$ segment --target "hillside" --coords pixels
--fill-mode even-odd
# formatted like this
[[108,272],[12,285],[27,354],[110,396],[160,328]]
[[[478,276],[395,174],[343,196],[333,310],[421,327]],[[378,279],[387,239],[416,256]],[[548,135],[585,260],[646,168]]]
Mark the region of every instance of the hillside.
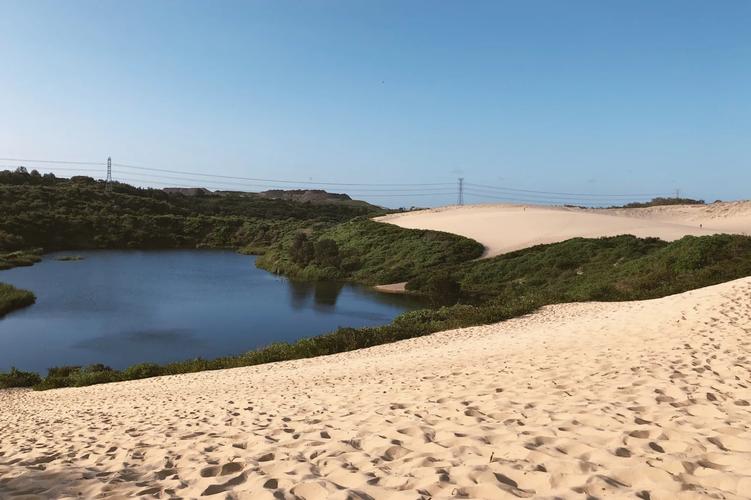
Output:
[[255,249],[268,248],[289,232],[319,225],[325,226],[347,221],[356,217],[378,214],[381,210],[369,204],[313,203],[259,196],[223,195],[197,191],[185,192],[138,188],[116,182],[109,193],[105,191],[103,182],[86,177],[63,179],[33,173],[4,171],[0,173],[0,224],[0,250],[42,248],[46,251],[63,249],[140,248],[251,247]]

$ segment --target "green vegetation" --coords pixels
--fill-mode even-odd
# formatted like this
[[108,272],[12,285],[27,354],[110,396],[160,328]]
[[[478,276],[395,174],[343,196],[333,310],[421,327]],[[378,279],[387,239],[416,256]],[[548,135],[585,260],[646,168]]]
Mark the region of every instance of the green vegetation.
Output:
[[644,208],[657,206],[678,205],[701,205],[705,204],[705,200],[699,200],[687,198],[673,197],[658,197],[646,202],[634,202],[621,206],[609,208]]
[[284,239],[258,259],[257,264],[261,268],[295,278],[312,280],[325,279],[347,280],[367,284],[380,284],[407,281],[429,270],[460,263],[480,257],[484,249],[481,244],[464,237],[435,231],[409,230],[359,217],[351,221],[326,228],[316,234],[297,232]]
[[[0,270],[4,270],[22,266],[30,266],[42,260],[39,254],[42,250],[35,250],[33,251],[18,251],[6,253],[0,253]],[[0,232],[0,239],[2,238],[2,234]]]
[[350,220],[355,217],[375,215],[383,211],[366,203],[304,203],[240,193],[206,194],[190,196],[153,189],[142,189],[115,183],[111,193],[105,192],[103,182],[84,177],[61,179],[19,169],[15,172],[3,171],[0,175],[0,250],[16,250],[41,247],[44,251],[92,249],[221,248],[236,248],[251,247],[256,252],[263,251],[298,230],[316,230]]
[[[36,298],[32,292],[18,289],[8,284],[0,283],[0,318],[10,312],[14,310],[29,306],[35,302]],[[4,270],[20,266],[29,266],[41,260],[38,251],[19,251],[7,253],[0,253],[0,270]],[[0,234],[0,239],[2,238],[2,234]]]
[[488,259],[461,264],[451,268],[425,273],[407,284],[407,289],[428,294],[433,279],[437,276],[456,282],[464,299],[479,302],[490,300],[512,301],[521,296],[539,296],[544,303],[570,302],[595,300],[602,301],[635,300],[659,297],[751,275],[751,238],[739,235],[689,236],[671,243],[653,238],[642,239],[627,235],[595,239],[577,238],[550,245],[541,245]]
[[656,298],[751,275],[751,237],[727,235],[689,237],[670,243],[651,238],[641,239],[631,236],[590,239],[578,238],[555,244],[538,246],[489,259],[441,266],[425,272],[408,283],[408,288],[421,293],[453,293],[462,301],[450,306],[409,312],[401,315],[388,325],[358,329],[342,328],[326,335],[302,339],[292,343],[278,343],[240,355],[209,360],[197,359],[163,365],[140,364],[118,372],[103,366],[53,368],[36,388],[43,389],[143,378],[148,377],[254,365],[271,362],[332,354],[420,336],[444,330],[496,322],[529,313],[544,305],[572,301],[611,301]]
[[27,387],[36,386],[41,383],[42,379],[37,373],[19,371],[13,366],[10,371],[11,372],[5,373],[0,372],[0,389]]
[[36,298],[32,292],[25,290],[18,289],[8,284],[0,283],[0,318],[6,314],[14,310],[29,306],[35,302]]

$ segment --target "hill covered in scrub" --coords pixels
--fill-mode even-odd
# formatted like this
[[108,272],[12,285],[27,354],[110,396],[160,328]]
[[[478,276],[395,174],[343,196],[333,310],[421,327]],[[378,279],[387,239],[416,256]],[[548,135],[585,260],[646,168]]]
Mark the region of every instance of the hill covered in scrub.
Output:
[[353,218],[378,214],[383,210],[368,204],[314,203],[268,197],[205,193],[192,195],[155,189],[145,189],[114,183],[111,194],[105,191],[103,182],[86,177],[60,179],[48,174],[2,171],[0,179],[0,250],[12,250],[41,247],[46,251],[55,250],[113,248],[144,248],[249,247],[261,250],[277,242],[290,231],[345,222]]
[[432,269],[407,282],[407,289],[427,294],[445,290],[452,290],[465,301],[482,302],[489,300],[513,301],[521,297],[538,297],[545,303],[633,300],[653,298],[716,284],[751,275],[751,236],[719,234],[699,237],[689,236],[670,243],[654,238],[639,238],[629,235],[593,239],[575,238],[559,243],[540,245],[491,258]]
[[485,250],[481,244],[465,237],[442,232],[425,230],[407,230],[391,225],[379,223],[365,218],[359,218],[344,223],[331,226],[315,232],[298,232],[287,236],[258,259],[257,264],[260,268],[299,279],[330,279],[354,281],[367,284],[378,284],[405,281],[429,270],[478,258]]

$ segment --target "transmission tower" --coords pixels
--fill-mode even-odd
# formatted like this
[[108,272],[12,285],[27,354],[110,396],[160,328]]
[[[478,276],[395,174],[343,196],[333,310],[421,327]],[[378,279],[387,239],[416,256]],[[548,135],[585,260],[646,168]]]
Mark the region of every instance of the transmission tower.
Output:
[[462,205],[464,204],[463,191],[463,184],[464,178],[459,178],[458,181],[458,205]]
[[112,188],[112,177],[111,172],[112,168],[111,157],[108,157],[107,162],[107,173],[105,185],[105,191],[107,192],[111,192]]

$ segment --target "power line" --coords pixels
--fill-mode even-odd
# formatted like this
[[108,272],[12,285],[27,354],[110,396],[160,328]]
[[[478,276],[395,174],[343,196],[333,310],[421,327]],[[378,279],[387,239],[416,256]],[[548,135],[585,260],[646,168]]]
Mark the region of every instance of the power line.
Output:
[[[228,181],[214,181],[206,179],[199,179],[187,177],[141,173],[132,173],[138,175],[141,180],[154,179],[167,179],[207,184],[212,184],[229,185],[245,187],[281,189],[289,189],[289,186],[282,186],[278,185]],[[357,187],[357,191],[378,192],[409,191],[433,191],[437,189],[450,189],[448,188],[437,187],[425,188],[417,187],[402,189],[403,188],[380,189],[366,189]],[[125,174],[131,174],[129,171]]]
[[639,196],[643,197],[650,196],[664,196],[666,193],[638,194],[608,194],[586,193],[575,193],[559,192],[541,191],[520,189],[494,186],[482,184],[467,183],[467,186],[470,186],[494,190],[515,192],[524,193],[529,193],[553,195],[584,196],[585,197],[607,197],[611,198],[616,197],[635,197]]
[[93,162],[73,161],[51,160],[25,159],[13,158],[0,158],[0,161],[12,161],[32,163],[64,164],[73,165],[99,165],[103,166],[106,164],[103,162]]
[[498,191],[489,190],[486,188],[475,188],[474,185],[468,184],[470,190],[484,194],[498,196],[503,196],[507,195],[514,196],[523,196],[527,198],[538,199],[578,200],[590,200],[594,201],[623,198],[632,199],[651,199],[652,195],[612,196],[608,197],[602,196],[598,196],[550,195],[532,194],[525,192],[520,192],[512,191],[507,193]]
[[[44,170],[48,170],[52,171],[52,168],[54,168],[54,171],[60,171],[83,172],[83,171],[90,172],[102,172],[101,168],[93,169],[95,168],[71,167],[39,167]],[[16,164],[12,165],[6,164],[4,165],[0,165],[0,168],[5,169],[14,169],[25,165],[20,165]]]
[[578,205],[599,206],[620,203],[627,200],[618,199],[618,200],[609,199],[591,200],[550,198],[544,199],[533,199],[511,196],[501,196],[493,195],[467,190],[466,194],[470,196],[509,202],[515,202],[532,204],[555,205]]
[[[107,166],[107,187],[111,181],[111,170],[113,166],[121,169],[141,171],[147,179],[133,179],[138,182],[168,185],[172,184],[152,180],[152,177],[206,184],[278,189],[286,189],[290,185],[315,186],[339,186],[361,191],[358,195],[367,196],[432,196],[448,194],[453,183],[358,183],[302,181],[235,176],[149,167],[123,163],[113,163],[109,157],[107,163],[97,162],[11,158],[0,158],[0,161],[8,161],[57,165]],[[588,201],[600,203],[621,198],[649,198],[659,196],[670,196],[663,193],[633,194],[575,193],[522,189],[464,182],[464,178],[459,178],[458,183],[458,204],[464,204],[464,193],[479,197],[529,202],[578,201]],[[83,172],[100,172],[100,169],[62,166],[55,170]],[[160,175],[148,172],[155,172],[203,177],[199,179]],[[368,187],[380,187],[384,189],[365,189]],[[232,181],[252,181],[250,183]],[[374,193],[385,193],[380,195]]]
[[[434,183],[355,183],[291,180],[261,178],[226,175],[158,168],[142,166],[125,163],[119,163],[113,162],[110,164],[114,167],[147,171],[198,176],[212,178],[229,179],[282,184],[343,186],[385,186],[450,186],[454,184],[450,182]],[[91,162],[77,161],[10,158],[9,158],[0,158],[0,161],[14,161],[30,163],[38,163],[72,165],[106,166],[107,162]]]
[[331,182],[301,181],[297,181],[274,179],[222,175],[218,174],[207,174],[203,173],[146,167],[117,163],[113,163],[113,166],[140,170],[199,176],[227,179],[244,180],[259,182],[268,182],[284,184],[324,185],[341,186],[440,186],[453,185],[453,183],[353,183]]
[[[348,192],[347,194],[351,196],[384,197],[441,196],[446,196],[454,194],[454,190],[445,191],[410,193],[394,193],[392,192],[381,194],[369,192],[368,193],[356,192]],[[128,182],[157,184],[166,187],[173,187],[177,188],[181,187],[188,188],[199,188],[206,187],[206,185],[184,185],[176,186],[175,183],[171,183],[156,181],[150,179],[146,179],[131,177],[123,177],[117,176],[116,181],[119,182]],[[209,182],[209,184],[217,184],[217,186],[208,186],[214,189],[227,187],[219,183]]]

